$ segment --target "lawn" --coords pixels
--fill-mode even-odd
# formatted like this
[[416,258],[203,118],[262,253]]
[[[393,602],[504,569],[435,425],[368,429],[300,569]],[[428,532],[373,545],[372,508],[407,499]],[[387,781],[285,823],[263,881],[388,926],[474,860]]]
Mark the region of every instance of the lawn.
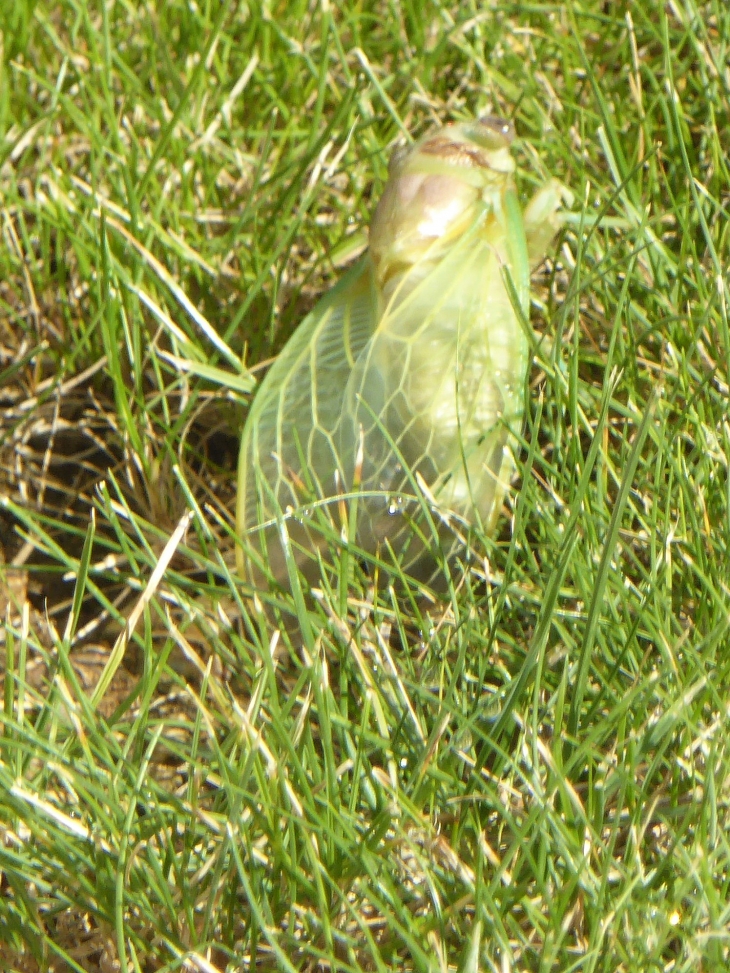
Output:
[[[495,2],[127,0],[16,0],[0,7],[0,591],[4,626],[0,657],[0,969],[22,973],[293,970],[536,973],[712,973],[730,967],[730,448],[729,393],[730,6],[722,2]],[[445,566],[441,597],[386,577],[376,587],[362,565],[334,553],[315,599],[250,591],[236,570],[236,459],[241,430],[256,383],[304,315],[363,251],[392,148],[441,124],[492,112],[514,121],[520,199],[554,175],[576,201],[532,287],[533,358],[517,477],[493,536],[472,532],[462,557]],[[299,615],[299,626],[278,625],[285,607]]]

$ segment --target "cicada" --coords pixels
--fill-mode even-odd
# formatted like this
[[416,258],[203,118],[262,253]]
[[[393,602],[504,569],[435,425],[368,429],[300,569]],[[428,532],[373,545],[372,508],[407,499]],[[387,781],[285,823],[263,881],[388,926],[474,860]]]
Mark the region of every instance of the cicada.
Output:
[[487,531],[493,526],[513,474],[516,439],[522,424],[529,353],[527,329],[531,264],[538,263],[559,226],[559,208],[567,193],[552,180],[522,212],[514,184],[513,127],[502,119],[489,117],[442,127],[392,157],[387,183],[372,220],[368,251],[302,322],[261,383],[243,430],[239,470],[237,527],[248,548],[241,547],[241,565],[256,584],[265,575],[287,585],[294,564],[313,584],[332,543],[343,538],[364,554],[399,559],[401,569],[424,579],[433,570],[435,548],[447,556],[460,544],[465,526],[478,525]]

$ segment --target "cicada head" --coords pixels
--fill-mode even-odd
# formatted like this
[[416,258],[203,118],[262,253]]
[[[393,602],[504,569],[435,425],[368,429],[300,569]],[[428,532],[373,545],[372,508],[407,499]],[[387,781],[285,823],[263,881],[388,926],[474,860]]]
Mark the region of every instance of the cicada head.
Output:
[[428,253],[437,251],[441,244],[448,245],[473,223],[478,212],[483,212],[485,201],[500,195],[511,186],[515,165],[509,149],[515,132],[511,123],[492,115],[473,122],[453,124],[428,134],[411,148],[397,150],[391,162],[388,181],[372,222],[370,237],[370,251],[381,283],[403,268],[414,263]]

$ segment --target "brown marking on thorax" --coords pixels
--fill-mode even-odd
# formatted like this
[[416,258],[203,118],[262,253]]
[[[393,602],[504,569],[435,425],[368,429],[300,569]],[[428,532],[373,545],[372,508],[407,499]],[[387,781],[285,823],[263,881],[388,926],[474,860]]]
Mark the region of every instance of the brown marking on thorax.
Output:
[[418,151],[427,155],[434,155],[463,166],[489,168],[489,164],[477,146],[466,143],[456,142],[444,136],[437,135],[423,143]]

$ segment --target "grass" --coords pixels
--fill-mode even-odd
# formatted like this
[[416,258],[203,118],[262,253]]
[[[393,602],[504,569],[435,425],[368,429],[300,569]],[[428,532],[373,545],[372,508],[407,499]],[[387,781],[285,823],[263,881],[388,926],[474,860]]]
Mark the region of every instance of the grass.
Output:
[[[4,688],[0,752],[0,957],[4,969],[22,971],[407,970],[424,971],[715,971],[729,964],[730,671],[728,230],[730,115],[730,9],[720,2],[517,4],[430,3],[246,4],[18,0],[0,11],[0,329]],[[572,220],[533,282],[534,363],[518,481],[496,537],[474,539],[475,558],[454,572],[449,597],[432,604],[368,588],[356,570],[348,590],[335,575],[308,615],[308,641],[273,628],[259,601],[248,601],[234,569],[235,449],[259,365],[275,355],[303,315],[360,251],[395,139],[489,110],[515,119],[521,195],[555,174],[577,195]]]

